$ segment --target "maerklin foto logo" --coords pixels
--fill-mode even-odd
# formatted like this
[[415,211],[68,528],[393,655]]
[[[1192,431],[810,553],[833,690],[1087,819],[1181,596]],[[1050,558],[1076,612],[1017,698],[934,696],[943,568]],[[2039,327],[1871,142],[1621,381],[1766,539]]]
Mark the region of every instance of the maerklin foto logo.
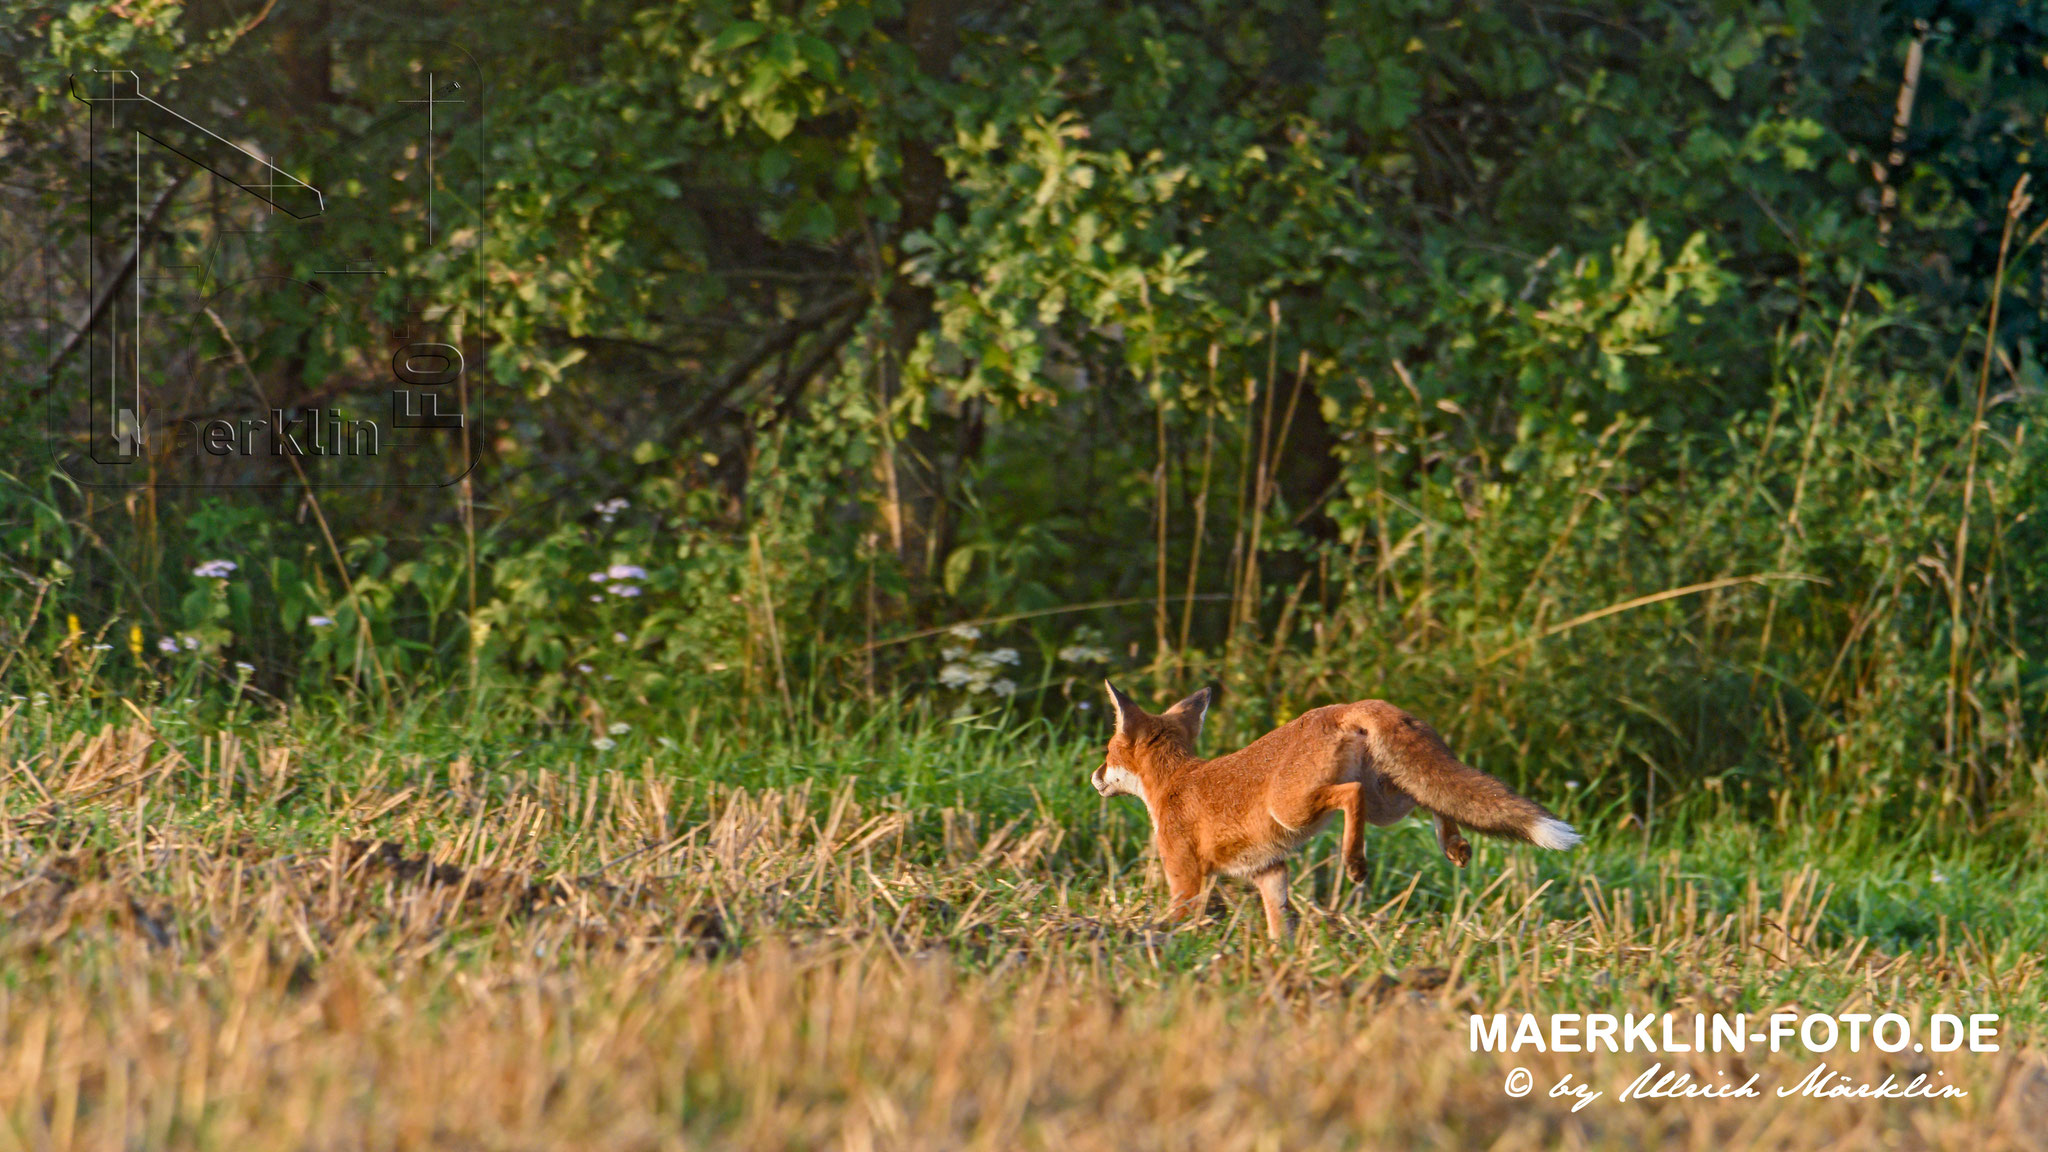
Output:
[[[1772,1053],[1797,1047],[1814,1054],[1859,1053],[1871,1048],[1881,1053],[1997,1053],[1999,1014],[1931,1014],[1922,1033],[1902,1014],[1774,1012],[1765,1017],[1715,1014],[1665,1014],[1554,1013],[1546,1017],[1524,1012],[1512,1026],[1506,1013],[1470,1016],[1470,1051],[1502,1053],[1635,1053],[1742,1054],[1747,1050],[1766,1049]],[[1958,1098],[1970,1093],[1948,1081],[1946,1071],[1928,1069],[1905,1079],[1893,1072],[1874,1084],[1818,1063],[1770,1087],[1777,1098],[1797,1096],[1834,1099]],[[1667,1069],[1660,1060],[1618,1089],[1615,1099],[1622,1101],[1681,1098],[1760,1099],[1763,1073],[1742,1071],[1743,1080],[1718,1069],[1712,1081],[1678,1068]],[[1549,1097],[1572,1099],[1574,1113],[1605,1094],[1567,1071],[1547,1092]],[[1519,1066],[1509,1073],[1504,1089],[1510,1097],[1526,1097],[1537,1087],[1532,1072]]]
[[[116,67],[73,76],[68,91],[85,110],[89,142],[84,221],[89,239],[78,325],[60,324],[53,309],[47,379],[53,447],[68,475],[91,484],[131,484],[167,451],[199,466],[169,471],[168,483],[209,485],[276,482],[283,472],[258,466],[258,457],[325,458],[320,483],[443,484],[464,473],[475,461],[476,443],[464,433],[476,416],[463,354],[482,349],[484,188],[481,89],[474,61],[453,44],[393,39],[350,42],[350,101],[384,118],[344,148],[327,148],[321,131],[298,132],[293,123],[201,123],[147,94],[137,73]],[[368,379],[330,367],[308,376],[260,340],[274,316],[292,316],[302,346],[332,347],[342,362],[376,364]],[[421,268],[437,269],[432,285],[408,281]],[[251,85],[282,83],[258,66]]]
[[[376,456],[385,445],[384,430],[376,420],[352,418],[332,408],[311,407],[290,411],[273,407],[262,415],[200,420],[173,420],[156,431],[167,437],[171,451],[217,457],[242,456]],[[412,343],[399,350],[392,360],[393,377],[406,386],[391,390],[392,427],[416,429],[460,429],[463,413],[441,411],[442,393],[430,390],[452,381],[462,370],[461,351],[447,344]],[[135,437],[142,444],[151,443],[153,436],[146,431]]]
[[294,456],[377,455],[381,447],[380,429],[376,421],[345,418],[331,409],[308,408],[293,417],[273,407],[266,418],[212,419],[204,422],[178,421],[171,430],[173,451],[190,449],[212,456],[249,455]]

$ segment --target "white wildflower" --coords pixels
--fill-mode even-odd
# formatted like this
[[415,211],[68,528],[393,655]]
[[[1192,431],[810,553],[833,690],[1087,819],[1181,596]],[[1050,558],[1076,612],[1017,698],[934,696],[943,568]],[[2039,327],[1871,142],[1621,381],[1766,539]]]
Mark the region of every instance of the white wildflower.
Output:
[[623,644],[627,642],[628,638],[624,632],[615,632],[613,635],[614,642]]
[[608,591],[613,595],[625,598],[637,597],[642,594],[642,589],[635,585],[616,584],[609,586]]
[[966,665],[958,663],[949,663],[940,670],[939,681],[942,686],[949,688],[959,688],[969,684],[977,679],[976,672]]
[[594,671],[593,667],[587,663],[579,663],[575,665],[577,671],[582,674],[589,674]]
[[223,559],[213,559],[205,562],[192,569],[192,575],[204,578],[217,578],[224,579],[230,576],[238,567],[236,562]]
[[630,724],[622,722],[615,722],[608,726],[609,733],[614,736],[624,735],[630,732],[631,728]]
[[994,650],[988,655],[988,659],[994,664],[1003,665],[1016,665],[1020,663],[1020,655],[1016,649],[1007,647]]
[[334,626],[334,620],[329,617],[322,615],[315,615],[307,618],[307,623],[310,627],[317,628],[325,628]]
[[969,650],[963,647],[955,646],[948,646],[941,649],[941,658],[948,662],[958,662],[966,659],[969,654]]
[[175,654],[179,649],[178,641],[174,637],[164,636],[157,641],[157,648],[161,653],[170,654]]
[[648,576],[646,570],[640,566],[625,564],[614,564],[607,569],[605,576],[612,581],[643,580]]
[[1007,698],[1015,694],[1018,686],[1011,680],[1005,678],[996,680],[988,686],[996,695]]
[[978,627],[970,624],[959,624],[948,629],[949,634],[960,639],[968,641],[976,641],[982,637],[982,633]]
[[255,672],[255,665],[245,662],[237,661],[234,666],[240,671],[246,674]]
[[616,742],[608,737],[601,736],[596,738],[592,741],[592,747],[599,751],[608,751],[616,746]]
[[1102,647],[1082,644],[1065,646],[1057,654],[1059,661],[1081,664],[1094,663],[1109,663],[1110,653]]

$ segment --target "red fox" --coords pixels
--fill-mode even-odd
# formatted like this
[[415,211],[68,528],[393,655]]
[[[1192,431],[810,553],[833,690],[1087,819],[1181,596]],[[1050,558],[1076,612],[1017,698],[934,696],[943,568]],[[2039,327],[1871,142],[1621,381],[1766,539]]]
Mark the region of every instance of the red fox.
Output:
[[1135,795],[1145,804],[1154,826],[1154,840],[1170,889],[1169,918],[1183,919],[1192,913],[1211,871],[1251,880],[1262,896],[1269,934],[1277,940],[1291,933],[1286,857],[1310,838],[1333,812],[1344,813],[1341,854],[1353,882],[1365,879],[1363,824],[1390,825],[1420,806],[1434,814],[1439,845],[1448,859],[1462,868],[1473,853],[1459,826],[1553,850],[1568,850],[1581,840],[1575,829],[1494,777],[1459,761],[1432,727],[1391,703],[1373,699],[1311,710],[1234,753],[1203,761],[1194,752],[1212,694],[1204,687],[1158,716],[1147,713],[1107,681],[1117,724],[1092,784],[1102,796]]

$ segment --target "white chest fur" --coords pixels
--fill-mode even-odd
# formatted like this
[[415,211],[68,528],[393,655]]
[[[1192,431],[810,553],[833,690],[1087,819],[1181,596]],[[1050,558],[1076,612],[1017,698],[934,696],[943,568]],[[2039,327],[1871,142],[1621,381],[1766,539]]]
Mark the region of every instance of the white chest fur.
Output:
[[1154,815],[1151,802],[1146,793],[1143,782],[1136,773],[1122,765],[1110,764],[1105,767],[1105,780],[1119,793],[1138,797],[1145,805],[1149,815]]

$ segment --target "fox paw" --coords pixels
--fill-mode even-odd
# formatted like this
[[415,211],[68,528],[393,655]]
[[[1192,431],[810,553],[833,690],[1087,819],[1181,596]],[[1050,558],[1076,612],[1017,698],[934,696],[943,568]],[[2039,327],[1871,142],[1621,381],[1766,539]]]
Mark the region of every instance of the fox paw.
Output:
[[1368,879],[1369,871],[1365,858],[1361,857],[1346,860],[1345,865],[1347,875],[1352,882],[1362,884]]
[[1443,850],[1447,858],[1455,865],[1461,868],[1465,867],[1472,858],[1473,850],[1468,841],[1460,837],[1443,845]]

